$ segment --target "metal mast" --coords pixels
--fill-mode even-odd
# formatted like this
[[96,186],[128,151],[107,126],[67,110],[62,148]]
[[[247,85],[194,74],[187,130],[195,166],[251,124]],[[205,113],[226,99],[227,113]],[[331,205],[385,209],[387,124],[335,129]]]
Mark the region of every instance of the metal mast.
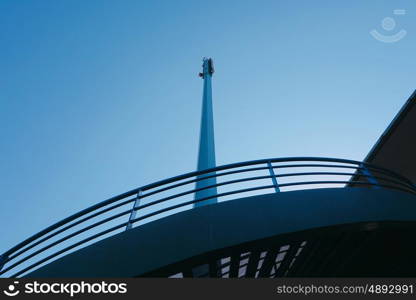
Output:
[[[203,71],[199,75],[204,80],[203,89],[203,97],[200,134],[198,161],[197,171],[199,171],[215,167],[216,166],[215,155],[214,130],[212,98],[212,88],[211,81],[213,72],[214,74],[213,62],[211,58],[203,58]],[[200,199],[212,196],[217,194],[217,188],[215,187],[195,192],[195,199]],[[202,188],[216,184],[216,177],[201,180],[196,182],[196,189]],[[195,207],[216,203],[218,198],[214,197],[194,204]],[[206,174],[196,177],[200,178],[212,175],[216,175],[214,171],[213,173]]]

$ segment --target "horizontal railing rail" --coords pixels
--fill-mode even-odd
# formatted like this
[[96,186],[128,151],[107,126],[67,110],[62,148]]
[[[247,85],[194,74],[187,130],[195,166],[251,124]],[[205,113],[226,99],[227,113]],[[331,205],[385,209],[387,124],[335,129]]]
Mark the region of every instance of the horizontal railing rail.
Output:
[[[394,189],[410,193],[416,194],[416,186],[408,179],[390,170],[358,161],[330,158],[301,157],[256,160],[225,165],[201,171],[192,172],[160,181],[137,188],[94,205],[56,223],[28,238],[0,255],[0,275],[4,277],[16,277],[23,276],[36,269],[91,242],[95,242],[110,234],[115,234],[119,231],[131,229],[133,225],[140,226],[140,222],[152,221],[152,218],[162,217],[165,213],[175,213],[197,203],[215,198],[221,201],[232,200],[226,198],[235,195],[259,193],[268,190],[272,192],[283,192],[295,189],[305,189],[313,186],[318,188],[331,187],[353,188],[358,187]],[[213,195],[198,199],[191,198],[196,192],[216,188],[220,191]],[[188,186],[214,177],[218,183],[200,188],[185,188]],[[239,178],[226,178],[239,175]],[[250,173],[254,176],[244,176]],[[260,174],[252,174],[258,172],[264,172]],[[290,173],[294,169],[298,170]]]

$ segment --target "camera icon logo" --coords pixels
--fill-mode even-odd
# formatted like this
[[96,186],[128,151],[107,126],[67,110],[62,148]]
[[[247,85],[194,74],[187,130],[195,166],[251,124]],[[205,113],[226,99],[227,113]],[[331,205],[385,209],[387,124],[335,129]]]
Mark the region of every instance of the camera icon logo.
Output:
[[[380,33],[375,29],[374,29],[370,31],[370,33],[376,40],[386,43],[394,43],[399,41],[404,38],[407,34],[406,30],[402,29],[395,34],[389,35],[387,35]],[[394,30],[396,26],[396,22],[393,18],[389,17],[385,17],[382,21],[381,24],[382,28],[387,32]],[[396,9],[393,11],[394,15],[404,15],[406,14],[406,10],[402,9]]]
[[3,293],[8,296],[13,297],[19,294],[20,292],[20,291],[16,289],[16,285],[20,282],[16,281],[14,281],[14,283],[9,285],[8,288],[9,289],[4,290]]

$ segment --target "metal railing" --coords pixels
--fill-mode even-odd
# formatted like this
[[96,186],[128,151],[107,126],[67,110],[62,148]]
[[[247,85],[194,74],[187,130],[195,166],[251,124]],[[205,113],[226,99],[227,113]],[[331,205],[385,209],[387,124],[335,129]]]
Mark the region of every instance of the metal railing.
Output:
[[[0,276],[17,277],[23,276],[56,259],[104,238],[153,220],[182,210],[189,209],[196,203],[216,197],[220,201],[233,200],[229,197],[241,198],[250,195],[269,192],[276,193],[297,189],[338,187],[345,188],[360,187],[393,189],[416,194],[416,187],[410,180],[392,171],[362,162],[342,159],[307,157],[295,157],[293,158],[279,158],[250,161],[225,165],[202,171],[189,173],[143,186],[94,205],[54,224],[18,244],[4,253],[0,257]],[[195,192],[214,187],[218,187],[218,194],[199,199],[194,199]],[[216,176],[217,184],[195,189],[195,182]],[[246,176],[249,174],[257,176]]]

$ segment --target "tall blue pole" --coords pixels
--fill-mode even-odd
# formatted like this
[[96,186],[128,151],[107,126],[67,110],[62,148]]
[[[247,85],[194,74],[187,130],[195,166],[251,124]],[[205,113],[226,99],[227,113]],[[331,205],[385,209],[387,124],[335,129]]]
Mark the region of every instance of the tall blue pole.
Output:
[[[214,131],[212,96],[212,86],[211,84],[213,71],[214,73],[212,58],[203,58],[203,71],[199,74],[203,81],[202,113],[201,120],[200,137],[199,146],[198,163],[197,170],[199,171],[215,167],[216,165],[215,154]],[[217,187],[205,189],[195,192],[195,200],[217,195]],[[216,177],[197,181],[196,185],[196,189],[202,188],[216,184]],[[218,198],[214,197],[207,200],[195,203],[194,207],[202,206],[215,203],[216,203]],[[198,176],[199,179],[211,175],[215,175],[215,171],[211,173]]]

